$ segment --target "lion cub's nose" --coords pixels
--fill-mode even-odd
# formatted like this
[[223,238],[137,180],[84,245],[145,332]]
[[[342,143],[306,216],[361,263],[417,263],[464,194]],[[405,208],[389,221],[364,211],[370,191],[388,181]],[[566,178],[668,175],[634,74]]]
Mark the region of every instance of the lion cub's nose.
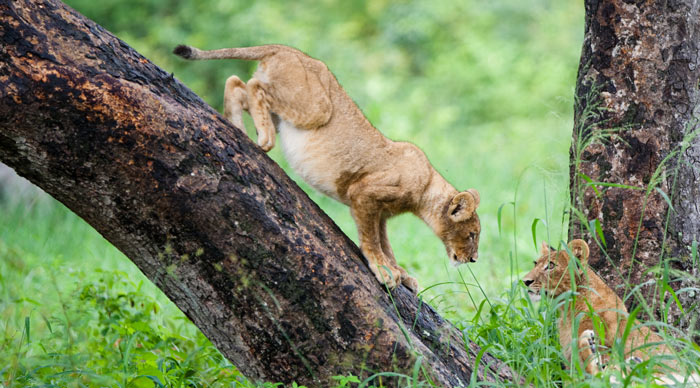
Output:
[[526,279],[522,282],[524,282],[525,286],[529,286],[535,281],[530,279]]

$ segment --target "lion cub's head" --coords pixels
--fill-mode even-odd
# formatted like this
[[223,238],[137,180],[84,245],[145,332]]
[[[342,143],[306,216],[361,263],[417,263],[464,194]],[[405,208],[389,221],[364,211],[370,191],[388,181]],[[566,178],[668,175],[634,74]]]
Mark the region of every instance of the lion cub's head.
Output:
[[[523,283],[528,287],[530,293],[540,295],[540,290],[544,290],[546,294],[553,296],[557,296],[572,289],[571,274],[569,267],[570,256],[567,250],[554,251],[543,241],[541,251],[541,255],[535,262],[535,268],[528,273],[523,279]],[[582,275],[587,267],[587,263],[589,254],[589,247],[585,241],[578,239],[572,241],[568,244],[569,250],[578,260],[578,263],[574,263],[573,272],[575,279],[575,284],[581,285],[584,278]]]
[[480,201],[479,193],[474,189],[471,189],[457,194],[450,200],[446,209],[446,213],[440,217],[441,225],[439,236],[445,245],[447,252],[449,258],[457,263],[476,262],[478,255],[478,248],[480,232],[481,228],[479,218],[476,211]]

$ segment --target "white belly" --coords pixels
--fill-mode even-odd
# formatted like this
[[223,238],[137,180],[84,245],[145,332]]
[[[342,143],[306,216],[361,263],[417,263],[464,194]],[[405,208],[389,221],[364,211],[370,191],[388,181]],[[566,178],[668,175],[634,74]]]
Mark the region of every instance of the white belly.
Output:
[[316,131],[300,129],[287,121],[280,119],[278,127],[282,148],[286,159],[291,167],[305,182],[324,194],[333,198],[339,200],[335,185],[336,173],[335,164],[333,160],[328,160],[328,152],[319,147],[319,141],[315,141],[319,135]]

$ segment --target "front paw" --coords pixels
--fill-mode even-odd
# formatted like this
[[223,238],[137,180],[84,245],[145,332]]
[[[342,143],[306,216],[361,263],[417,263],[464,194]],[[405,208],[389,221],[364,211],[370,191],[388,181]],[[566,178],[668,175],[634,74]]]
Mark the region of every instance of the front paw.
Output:
[[394,268],[389,267],[385,265],[379,265],[371,264],[370,267],[375,276],[380,282],[388,287],[388,288],[393,290],[397,285],[401,283],[401,275],[399,270]]
[[263,151],[268,152],[274,147],[275,141],[274,143],[274,138],[264,137],[262,137],[258,139],[258,144],[261,148]]
[[401,279],[402,284],[408,288],[414,295],[418,292],[419,288],[417,280],[414,277],[406,275],[402,275],[402,281]]
[[579,346],[581,350],[586,348],[590,349],[591,353],[595,355],[598,353],[596,336],[594,331],[589,329],[582,332],[579,338]]
[[642,363],[643,361],[640,357],[636,356],[631,356],[626,359],[626,363],[635,365],[638,364]]
[[582,332],[579,338],[579,351],[589,351],[591,360],[585,360],[588,364],[585,369],[589,374],[596,374],[600,372],[600,370],[606,368],[602,361],[601,356],[599,352],[596,335],[594,331],[589,329]]

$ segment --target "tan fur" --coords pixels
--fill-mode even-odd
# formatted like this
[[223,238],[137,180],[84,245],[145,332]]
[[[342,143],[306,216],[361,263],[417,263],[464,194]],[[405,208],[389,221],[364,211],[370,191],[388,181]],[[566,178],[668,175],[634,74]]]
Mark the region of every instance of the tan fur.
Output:
[[[611,347],[615,339],[623,335],[629,314],[623,302],[608,285],[588,267],[589,246],[582,240],[573,240],[569,245],[569,249],[581,265],[572,262],[577,295],[574,303],[566,304],[560,307],[560,316],[558,324],[560,344],[567,358],[571,361],[574,319],[580,318],[576,337],[578,345],[578,356],[587,373],[596,374],[607,361],[608,356],[601,356],[595,347]],[[543,242],[540,256],[535,263],[535,268],[524,277],[523,281],[531,293],[539,294],[542,289],[548,296],[555,297],[573,289],[569,265],[570,257],[566,250],[553,251]],[[631,330],[625,344],[625,357],[637,357],[642,360],[647,360],[651,354],[670,354],[670,350],[663,342],[662,338],[645,326],[639,326]],[[597,333],[592,316],[598,316],[604,328],[605,335],[601,342],[596,339]]]
[[258,132],[258,143],[265,152],[274,147],[277,128],[286,157],[293,169],[307,182],[318,190],[348,205],[357,225],[361,249],[376,277],[392,289],[400,282],[417,292],[417,282],[397,264],[386,234],[386,219],[399,213],[412,212],[422,218],[442,240],[451,259],[459,262],[476,261],[480,224],[476,212],[479,202],[479,193],[472,189],[459,193],[433,168],[422,151],[413,144],[391,141],[375,129],[339,84],[324,63],[290,47],[278,45],[204,51],[188,46],[178,46],[174,53],[189,59],[243,59],[260,61],[257,71],[246,84],[234,75],[227,80],[224,96],[225,116],[243,130],[242,111],[249,111]]

